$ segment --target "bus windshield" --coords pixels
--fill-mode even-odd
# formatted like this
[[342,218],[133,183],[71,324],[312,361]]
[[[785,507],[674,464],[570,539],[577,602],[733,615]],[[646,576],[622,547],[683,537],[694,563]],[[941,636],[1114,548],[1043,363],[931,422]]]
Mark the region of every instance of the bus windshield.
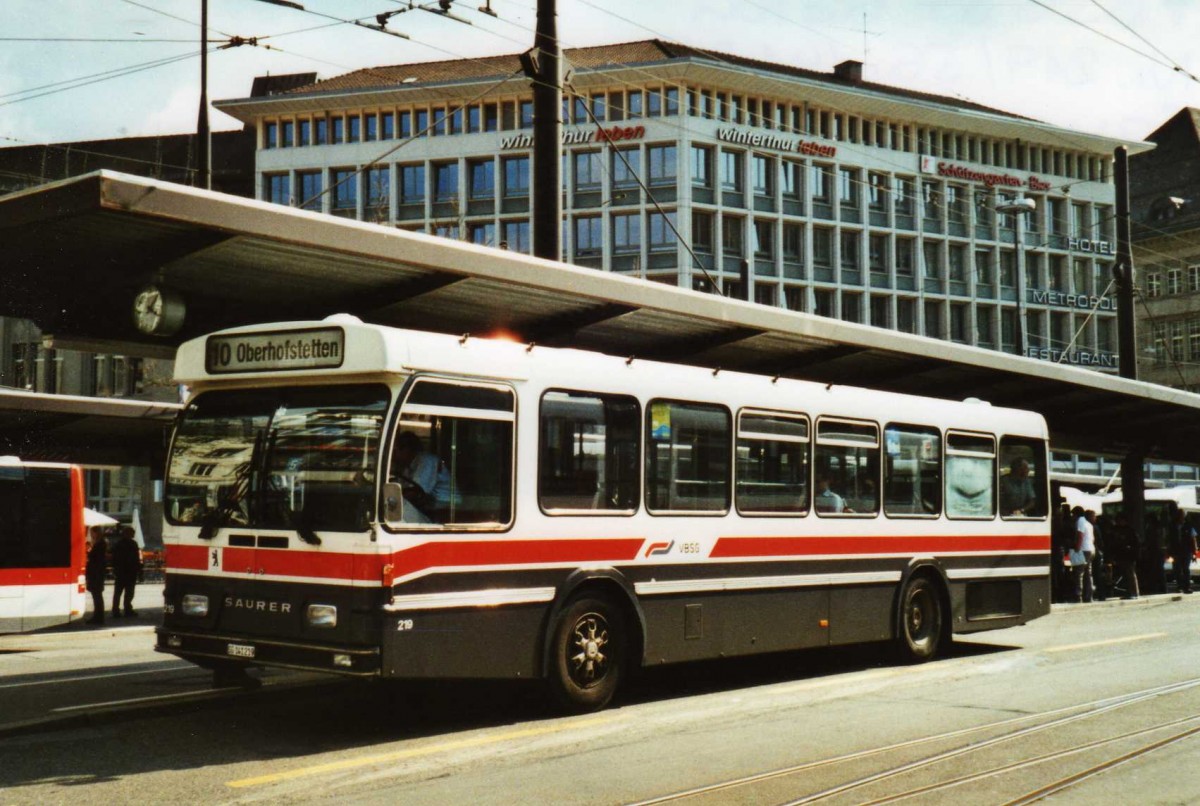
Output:
[[227,526],[296,530],[306,542],[317,543],[316,531],[366,531],[374,501],[374,479],[383,424],[391,394],[383,385],[346,386],[294,387],[200,393],[185,409],[176,431],[168,468],[166,515],[171,523],[203,526],[202,537],[211,537],[214,529]]

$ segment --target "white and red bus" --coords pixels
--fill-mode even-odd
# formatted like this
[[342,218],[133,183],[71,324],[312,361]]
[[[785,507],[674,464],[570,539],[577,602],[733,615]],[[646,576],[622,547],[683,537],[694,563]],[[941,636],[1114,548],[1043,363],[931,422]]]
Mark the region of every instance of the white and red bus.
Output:
[[84,580],[85,551],[84,494],[82,469],[71,465],[21,461],[15,457],[0,457],[0,633],[23,632],[67,623],[84,615],[87,599]]
[[1019,625],[1050,611],[1047,432],[1040,415],[973,402],[958,402],[622,358],[588,352],[364,325],[351,316],[237,329],[187,342],[179,351],[175,375],[193,391],[174,432],[167,471],[165,617],[156,648],[216,669],[218,679],[254,664],[389,678],[542,678],[570,709],[602,708],[629,667],[863,642],[892,641],[911,660],[931,659],[956,634]]

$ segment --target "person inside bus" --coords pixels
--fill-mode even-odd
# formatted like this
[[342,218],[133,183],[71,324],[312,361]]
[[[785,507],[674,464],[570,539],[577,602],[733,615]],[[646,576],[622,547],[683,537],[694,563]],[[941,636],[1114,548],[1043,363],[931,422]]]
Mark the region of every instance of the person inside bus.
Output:
[[86,587],[93,599],[93,616],[85,623],[101,625],[104,623],[105,608],[104,593],[107,558],[107,542],[103,532],[99,527],[92,527],[90,545],[88,550],[85,568],[85,575]]
[[420,438],[414,432],[406,431],[399,434],[393,447],[391,470],[392,480],[398,482],[401,486],[406,503],[403,520],[410,523],[438,523],[444,521],[445,512],[452,503],[458,503],[452,489],[449,469],[439,457],[423,448]]
[[1002,514],[1009,516],[1026,516],[1036,513],[1038,506],[1036,489],[1030,476],[1030,466],[1026,459],[1018,457],[1012,460],[1009,473],[1001,479],[1000,493]]
[[816,511],[820,513],[842,513],[845,509],[845,499],[831,489],[828,477],[821,476],[817,478],[816,493],[814,504]]

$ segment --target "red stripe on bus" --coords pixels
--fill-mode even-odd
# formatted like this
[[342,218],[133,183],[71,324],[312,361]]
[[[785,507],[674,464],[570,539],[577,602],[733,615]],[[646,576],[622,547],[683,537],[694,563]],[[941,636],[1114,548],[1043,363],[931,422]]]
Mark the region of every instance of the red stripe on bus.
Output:
[[209,567],[208,554],[210,547],[206,546],[166,544],[165,548],[165,563],[167,568],[173,570],[205,570]]
[[556,539],[538,540],[505,540],[490,542],[431,542],[392,554],[393,576],[401,577],[434,567],[513,565],[578,562],[614,562],[635,560],[644,538],[614,538],[571,540]]
[[0,586],[39,585],[50,585],[77,582],[80,571],[59,567],[48,568],[0,569]]
[[1034,535],[941,535],[907,536],[739,537],[720,537],[709,556],[713,558],[732,558],[831,555],[849,556],[879,554],[922,555],[961,552],[981,552],[1000,553],[1014,551],[1050,551],[1050,535],[1038,534]]

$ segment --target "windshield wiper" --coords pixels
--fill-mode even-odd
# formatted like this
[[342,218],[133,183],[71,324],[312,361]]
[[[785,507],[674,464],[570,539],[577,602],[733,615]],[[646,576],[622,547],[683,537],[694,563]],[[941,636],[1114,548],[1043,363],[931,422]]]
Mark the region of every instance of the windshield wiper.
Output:
[[311,545],[321,545],[321,539],[309,525],[308,520],[303,510],[299,511],[289,508],[285,509],[291,527],[296,530],[300,538]]
[[213,539],[220,528],[228,524],[233,515],[240,511],[240,507],[248,494],[251,484],[255,459],[259,452],[262,436],[261,431],[256,437],[249,461],[241,465],[235,470],[233,488],[219,507],[206,513],[201,518],[201,529],[198,535],[199,539],[208,541]]

